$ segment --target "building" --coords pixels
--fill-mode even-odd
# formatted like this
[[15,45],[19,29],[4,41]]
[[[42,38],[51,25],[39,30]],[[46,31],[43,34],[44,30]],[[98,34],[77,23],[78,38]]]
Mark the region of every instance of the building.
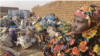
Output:
[[8,10],[19,10],[19,8],[17,7],[6,7],[0,6],[0,12],[4,13],[8,13]]

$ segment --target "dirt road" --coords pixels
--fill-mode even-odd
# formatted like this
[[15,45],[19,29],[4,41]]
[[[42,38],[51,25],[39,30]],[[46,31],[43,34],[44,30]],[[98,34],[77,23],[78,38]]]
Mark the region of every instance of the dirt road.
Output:
[[[42,53],[42,51],[39,46],[38,43],[34,43],[30,48],[23,50],[21,46],[19,44],[18,48],[18,52],[20,52],[20,56],[30,56],[32,53],[33,55],[32,56],[43,56]],[[15,50],[17,51],[17,47],[15,46],[11,48]]]

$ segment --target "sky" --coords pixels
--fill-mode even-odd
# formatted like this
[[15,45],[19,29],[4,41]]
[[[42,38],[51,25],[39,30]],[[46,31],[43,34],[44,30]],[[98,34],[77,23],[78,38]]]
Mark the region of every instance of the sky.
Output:
[[0,6],[11,7],[18,7],[19,9],[26,10],[30,10],[30,12],[32,8],[37,5],[42,6],[46,4],[47,3],[49,3],[55,0],[0,0]]

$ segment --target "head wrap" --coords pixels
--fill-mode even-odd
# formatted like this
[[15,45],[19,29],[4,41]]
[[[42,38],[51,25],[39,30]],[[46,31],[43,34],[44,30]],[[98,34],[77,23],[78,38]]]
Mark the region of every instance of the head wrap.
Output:
[[93,27],[99,24],[100,26],[100,8],[96,6],[85,6],[81,8],[74,14],[88,20],[88,26],[92,28]]
[[[92,34],[92,38],[94,35],[100,35],[100,8],[96,6],[91,5],[89,6],[85,6],[79,9],[75,14],[76,15],[85,19],[88,20],[88,27],[90,27],[90,29],[86,31],[83,32],[83,36],[85,32],[86,33],[92,33],[90,35]],[[86,37],[85,35],[84,37]],[[89,34],[87,34],[87,35],[88,35]],[[90,38],[90,37],[89,36],[89,38]]]

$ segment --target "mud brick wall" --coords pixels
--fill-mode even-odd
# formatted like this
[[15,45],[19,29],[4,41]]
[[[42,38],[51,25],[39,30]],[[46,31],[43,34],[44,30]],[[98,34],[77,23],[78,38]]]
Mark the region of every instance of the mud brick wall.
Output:
[[100,1],[56,1],[52,2],[48,4],[45,5],[32,8],[32,12],[35,12],[36,16],[40,16],[43,17],[49,14],[54,13],[55,13],[55,16],[59,18],[61,21],[65,21],[68,22],[69,21],[72,25],[73,22],[74,14],[77,10],[83,6],[91,5],[95,5],[100,7]]

